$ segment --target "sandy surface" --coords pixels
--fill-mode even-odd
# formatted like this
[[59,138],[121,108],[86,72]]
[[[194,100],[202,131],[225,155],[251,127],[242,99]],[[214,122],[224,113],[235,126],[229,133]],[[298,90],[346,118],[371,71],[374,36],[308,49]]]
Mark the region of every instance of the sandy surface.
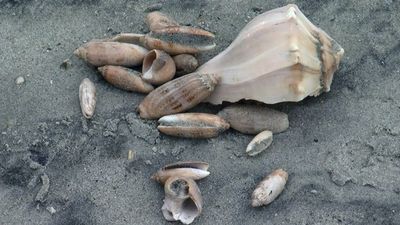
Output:
[[[187,1],[45,0],[0,0],[0,91],[0,225],[45,224],[59,225],[136,224],[167,224],[160,211],[163,197],[163,188],[148,177],[161,166],[179,160],[202,160],[210,163],[211,175],[198,183],[204,198],[204,212],[193,224],[353,224],[400,224],[400,78],[400,17],[400,2],[396,0],[332,1],[277,1],[263,0],[241,1],[220,0],[216,1]],[[200,56],[201,62],[209,59],[225,48],[247,22],[261,12],[295,2],[313,23],[321,27],[343,46],[346,52],[329,93],[297,103],[280,104],[273,107],[288,113],[291,127],[284,133],[277,135],[268,151],[251,159],[243,153],[251,137],[231,130],[214,139],[206,140],[186,140],[168,137],[157,133],[155,121],[141,121],[135,113],[135,108],[145,96],[121,91],[107,84],[94,70],[72,55],[73,50],[87,40],[113,35],[120,32],[147,32],[143,19],[147,7],[155,8],[172,15],[181,23],[204,28],[216,33],[218,48]],[[284,168],[289,174],[289,181],[282,195],[268,207],[254,209],[250,207],[249,200],[251,192],[264,175],[276,168]],[[87,76],[97,85],[98,101],[95,117],[90,122],[82,118],[78,100],[78,85]],[[40,176],[44,173],[50,178],[50,189],[40,205],[34,201],[41,186]],[[221,107],[202,104],[192,111],[217,112]],[[126,158],[129,148],[135,150],[138,158],[130,163]],[[70,59],[72,67],[66,70],[59,67],[64,59]],[[20,75],[26,80],[22,85],[16,85],[15,80]],[[47,207],[52,207],[57,211],[51,215]]]

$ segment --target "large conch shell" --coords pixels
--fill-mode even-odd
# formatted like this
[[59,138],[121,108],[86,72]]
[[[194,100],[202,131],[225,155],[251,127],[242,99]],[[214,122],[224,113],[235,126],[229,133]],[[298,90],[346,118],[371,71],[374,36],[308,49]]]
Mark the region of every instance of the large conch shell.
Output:
[[170,177],[166,182],[164,188],[165,192],[165,196],[164,203],[161,209],[164,216],[166,220],[171,221],[180,221],[185,224],[189,224],[193,222],[195,218],[199,216],[202,210],[203,203],[201,194],[199,189],[197,185],[193,180],[189,178],[179,177]]
[[271,104],[282,102],[297,102],[308,96],[318,96],[322,91],[329,92],[334,72],[335,72],[344,53],[344,49],[322,30],[311,23],[299,9],[296,5],[291,4],[266,12],[258,16],[247,24],[228,48],[199,68],[198,72],[209,74],[217,74],[221,76],[221,81],[213,93],[206,101],[215,104],[220,104],[224,101],[236,102],[242,99],[249,99]]

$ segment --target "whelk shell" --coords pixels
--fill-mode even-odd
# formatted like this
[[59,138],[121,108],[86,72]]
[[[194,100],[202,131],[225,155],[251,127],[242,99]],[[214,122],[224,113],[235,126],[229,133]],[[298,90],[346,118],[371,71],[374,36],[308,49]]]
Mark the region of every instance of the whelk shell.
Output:
[[252,140],[248,145],[246,149],[246,153],[250,156],[254,156],[260,153],[266,149],[272,144],[273,138],[273,133],[270,131],[263,131],[254,137]]
[[193,73],[178,78],[168,82],[157,88],[148,95],[145,98],[140,104],[138,108],[141,118],[150,119],[154,119],[162,117],[162,116],[182,112],[193,107],[208,97],[213,91],[218,82],[218,76],[211,74],[205,74]]
[[173,59],[175,63],[176,69],[176,73],[177,75],[181,75],[188,74],[194,72],[197,68],[199,64],[197,59],[193,56],[189,54],[180,54],[175,56],[174,55]]
[[96,89],[93,83],[88,78],[84,78],[86,79],[83,79],[79,87],[79,94],[80,104],[83,116],[88,119],[90,119],[93,115],[95,110],[96,102]]
[[274,171],[269,175],[262,180],[257,186],[252,195],[251,205],[254,207],[258,207],[263,205],[267,205],[271,203],[274,199],[278,197],[279,195],[283,190],[288,178],[288,173],[281,169],[278,169]]
[[287,114],[282,112],[259,105],[254,105],[234,104],[226,107],[217,114],[226,120],[230,125],[234,129],[242,133],[249,134],[257,134],[265,130],[269,130],[275,133],[284,132],[289,126],[289,122]]
[[229,128],[229,124],[224,120],[220,117],[212,114],[202,113],[183,113],[179,114],[169,115],[163,117],[159,119],[159,123],[158,130],[163,133],[166,134],[179,137],[192,138],[210,138],[215,137]]
[[115,86],[123,90],[138,92],[143,93],[148,93],[155,89],[153,86],[145,81],[141,78],[141,74],[140,72],[123,67],[119,66],[111,66],[107,66],[99,67],[98,69],[106,81]]
[[185,224],[189,224],[193,222],[195,218],[199,216],[202,210],[203,204],[201,193],[196,183],[192,179],[183,177],[170,177],[166,182],[164,188],[165,192],[165,196],[164,203],[161,209],[164,216],[166,220],[171,221],[180,221]]
[[143,75],[142,76],[143,80],[155,85],[160,85],[170,80],[174,77],[175,73],[175,64],[172,58],[165,52],[161,50],[151,50],[145,57],[143,63],[142,71]]
[[153,11],[155,12],[148,13],[146,17],[146,23],[151,31],[157,30],[169,27],[174,27],[179,26],[178,22],[177,22],[168,16],[158,11]]
[[94,66],[101,66],[110,65],[125,66],[127,67],[141,65],[143,61],[145,55],[147,54],[148,50],[140,46],[132,44],[114,42],[104,41],[92,41],[85,44],[74,51],[74,54],[85,61]]
[[214,73],[222,76],[221,83],[207,101],[214,104],[220,104],[224,101],[236,102],[242,99],[249,99],[270,104],[282,102],[297,102],[308,96],[318,96],[322,91],[329,92],[333,74],[337,69],[344,52],[343,48],[322,30],[311,23],[299,9],[296,5],[291,4],[284,7],[272,10],[259,15],[247,24],[228,48],[199,68],[197,72],[208,73]]
[[171,164],[165,166],[159,170],[154,174],[151,177],[151,179],[155,180],[163,185],[167,179],[174,176],[184,177],[189,178],[194,180],[198,180],[207,177],[210,173],[211,172],[207,171],[209,166],[208,163],[197,161],[181,161],[183,162],[179,162]]

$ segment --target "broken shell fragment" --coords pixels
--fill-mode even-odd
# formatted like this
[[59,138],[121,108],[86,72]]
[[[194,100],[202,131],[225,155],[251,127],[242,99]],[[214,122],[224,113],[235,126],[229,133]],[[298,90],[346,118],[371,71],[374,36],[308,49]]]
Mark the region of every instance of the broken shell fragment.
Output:
[[176,69],[176,73],[177,75],[181,75],[188,74],[194,72],[197,68],[199,64],[198,65],[198,61],[194,56],[187,54],[181,54],[173,57],[173,59],[175,63]]
[[267,205],[271,203],[274,199],[276,199],[283,190],[286,183],[288,179],[288,173],[281,169],[278,169],[274,171],[269,175],[262,180],[257,186],[252,195],[251,205],[254,207],[258,207],[263,205]]
[[218,82],[217,76],[212,74],[205,74],[193,73],[178,78],[168,82],[157,88],[148,95],[145,98],[140,104],[138,108],[141,118],[150,119],[155,119],[163,116],[182,112],[195,106],[208,97],[213,91]]
[[221,75],[221,83],[207,101],[214,104],[220,104],[224,101],[231,102],[236,102],[242,99],[254,100],[268,104],[273,104],[281,102],[298,102],[308,96],[317,96],[323,92],[329,92],[334,72],[335,72],[344,53],[343,48],[321,29],[312,24],[299,9],[296,5],[291,4],[266,12],[256,17],[246,25],[227,49],[200,67],[197,71],[204,73],[213,73]]
[[164,203],[161,209],[164,216],[166,220],[171,221],[179,221],[185,224],[191,224],[195,218],[199,216],[202,211],[203,203],[201,193],[196,183],[192,179],[183,177],[170,177],[166,182],[164,187],[165,195]]
[[189,138],[210,138],[215,137],[229,128],[229,124],[224,120],[220,117],[212,114],[202,113],[183,113],[179,114],[169,115],[163,117],[159,119],[159,123],[158,130],[163,133],[169,135],[180,137]]
[[266,149],[272,144],[273,138],[273,133],[270,131],[263,131],[254,137],[252,140],[248,145],[246,149],[246,153],[250,156],[254,156],[260,153]]
[[142,76],[143,80],[155,85],[160,85],[170,80],[174,77],[175,73],[175,64],[172,58],[165,52],[161,50],[153,50],[148,52],[144,59],[143,64],[142,70],[143,74]]
[[157,30],[169,27],[172,27],[179,26],[178,22],[177,22],[168,16],[158,11],[153,11],[155,12],[148,13],[146,17],[146,23],[151,31]]
[[101,66],[110,65],[125,66],[127,67],[141,65],[143,61],[145,55],[147,54],[148,50],[140,46],[131,44],[124,43],[112,42],[91,41],[85,44],[74,51],[74,54],[85,61],[94,66]]
[[141,73],[124,67],[118,66],[113,66],[109,65],[107,66],[99,67],[98,69],[106,81],[118,88],[122,89],[122,90],[138,92],[143,93],[148,93],[155,89],[153,86],[145,81],[141,77]]
[[93,115],[95,110],[96,102],[96,90],[94,84],[88,78],[84,78],[86,79],[83,79],[79,87],[79,94],[80,104],[83,116],[88,119],[90,119]]
[[247,134],[257,134],[265,130],[268,130],[274,133],[284,132],[289,126],[289,122],[287,114],[282,112],[259,105],[254,105],[234,104],[226,107],[217,114],[226,120],[230,125],[234,129],[242,133]]
[[194,180],[198,180],[207,177],[210,173],[211,172],[207,171],[209,166],[208,163],[197,161],[181,161],[183,162],[179,162],[167,165],[162,168],[152,175],[151,178],[152,179],[162,184],[164,184],[167,179],[173,176],[176,176],[189,178]]

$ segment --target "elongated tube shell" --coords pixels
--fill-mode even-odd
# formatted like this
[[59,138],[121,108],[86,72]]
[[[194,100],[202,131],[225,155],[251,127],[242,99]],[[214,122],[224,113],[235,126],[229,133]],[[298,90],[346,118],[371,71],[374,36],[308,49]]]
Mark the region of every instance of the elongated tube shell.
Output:
[[274,171],[260,182],[252,194],[252,199],[251,204],[253,207],[257,207],[270,204],[273,200],[277,198],[283,190],[287,181],[288,177],[288,173],[281,169],[278,169]]
[[158,130],[163,133],[169,135],[180,137],[191,138],[210,138],[215,137],[229,128],[229,124],[225,120],[218,116],[212,114],[202,113],[183,113],[179,114],[169,115],[163,117],[159,119],[159,123]]
[[118,66],[111,66],[107,66],[99,67],[98,69],[101,74],[106,81],[114,86],[123,90],[144,93],[148,93],[155,89],[153,86],[145,81],[141,77],[141,73],[124,67]]
[[194,72],[197,68],[199,64],[197,59],[193,56],[188,54],[181,54],[174,56],[173,59],[175,63],[176,69],[176,75],[181,75],[188,74]]
[[250,143],[248,145],[246,149],[246,153],[250,156],[254,156],[260,153],[265,150],[272,144],[273,138],[273,133],[270,131],[263,131],[254,137]]
[[151,31],[157,30],[169,27],[172,27],[179,26],[178,22],[177,22],[165,14],[158,11],[153,11],[155,12],[148,13],[146,17],[146,23]]
[[226,120],[230,125],[234,129],[242,133],[247,134],[257,134],[265,130],[269,130],[274,133],[284,132],[289,126],[289,122],[287,114],[282,112],[259,105],[255,105],[233,104],[235,105],[228,106],[219,112],[218,115]]
[[181,161],[183,162],[179,162],[167,165],[160,169],[154,174],[150,178],[162,184],[164,184],[167,179],[174,176],[182,177],[186,177],[194,180],[198,180],[206,177],[211,173],[208,171],[208,163],[197,161]]
[[88,119],[90,119],[93,115],[95,110],[96,102],[96,89],[93,83],[88,78],[84,78],[86,79],[83,79],[79,87],[79,96],[80,104],[83,116]]
[[152,50],[147,53],[144,59],[143,64],[142,70],[143,74],[142,76],[143,80],[155,85],[160,85],[170,80],[174,77],[176,69],[175,68],[175,64],[172,58],[165,52],[161,50]]
[[137,45],[124,43],[114,42],[108,42],[92,41],[85,44],[74,51],[74,54],[85,61],[94,66],[101,66],[110,65],[125,66],[127,67],[141,65],[143,61],[145,55],[147,54],[148,50],[142,47]]
[[208,97],[213,91],[218,82],[217,76],[212,74],[203,74],[194,73],[177,78],[168,82],[157,88],[148,95],[140,104],[138,108],[139,109],[140,117],[147,119],[154,119],[162,117],[162,116],[182,112],[193,107]]

